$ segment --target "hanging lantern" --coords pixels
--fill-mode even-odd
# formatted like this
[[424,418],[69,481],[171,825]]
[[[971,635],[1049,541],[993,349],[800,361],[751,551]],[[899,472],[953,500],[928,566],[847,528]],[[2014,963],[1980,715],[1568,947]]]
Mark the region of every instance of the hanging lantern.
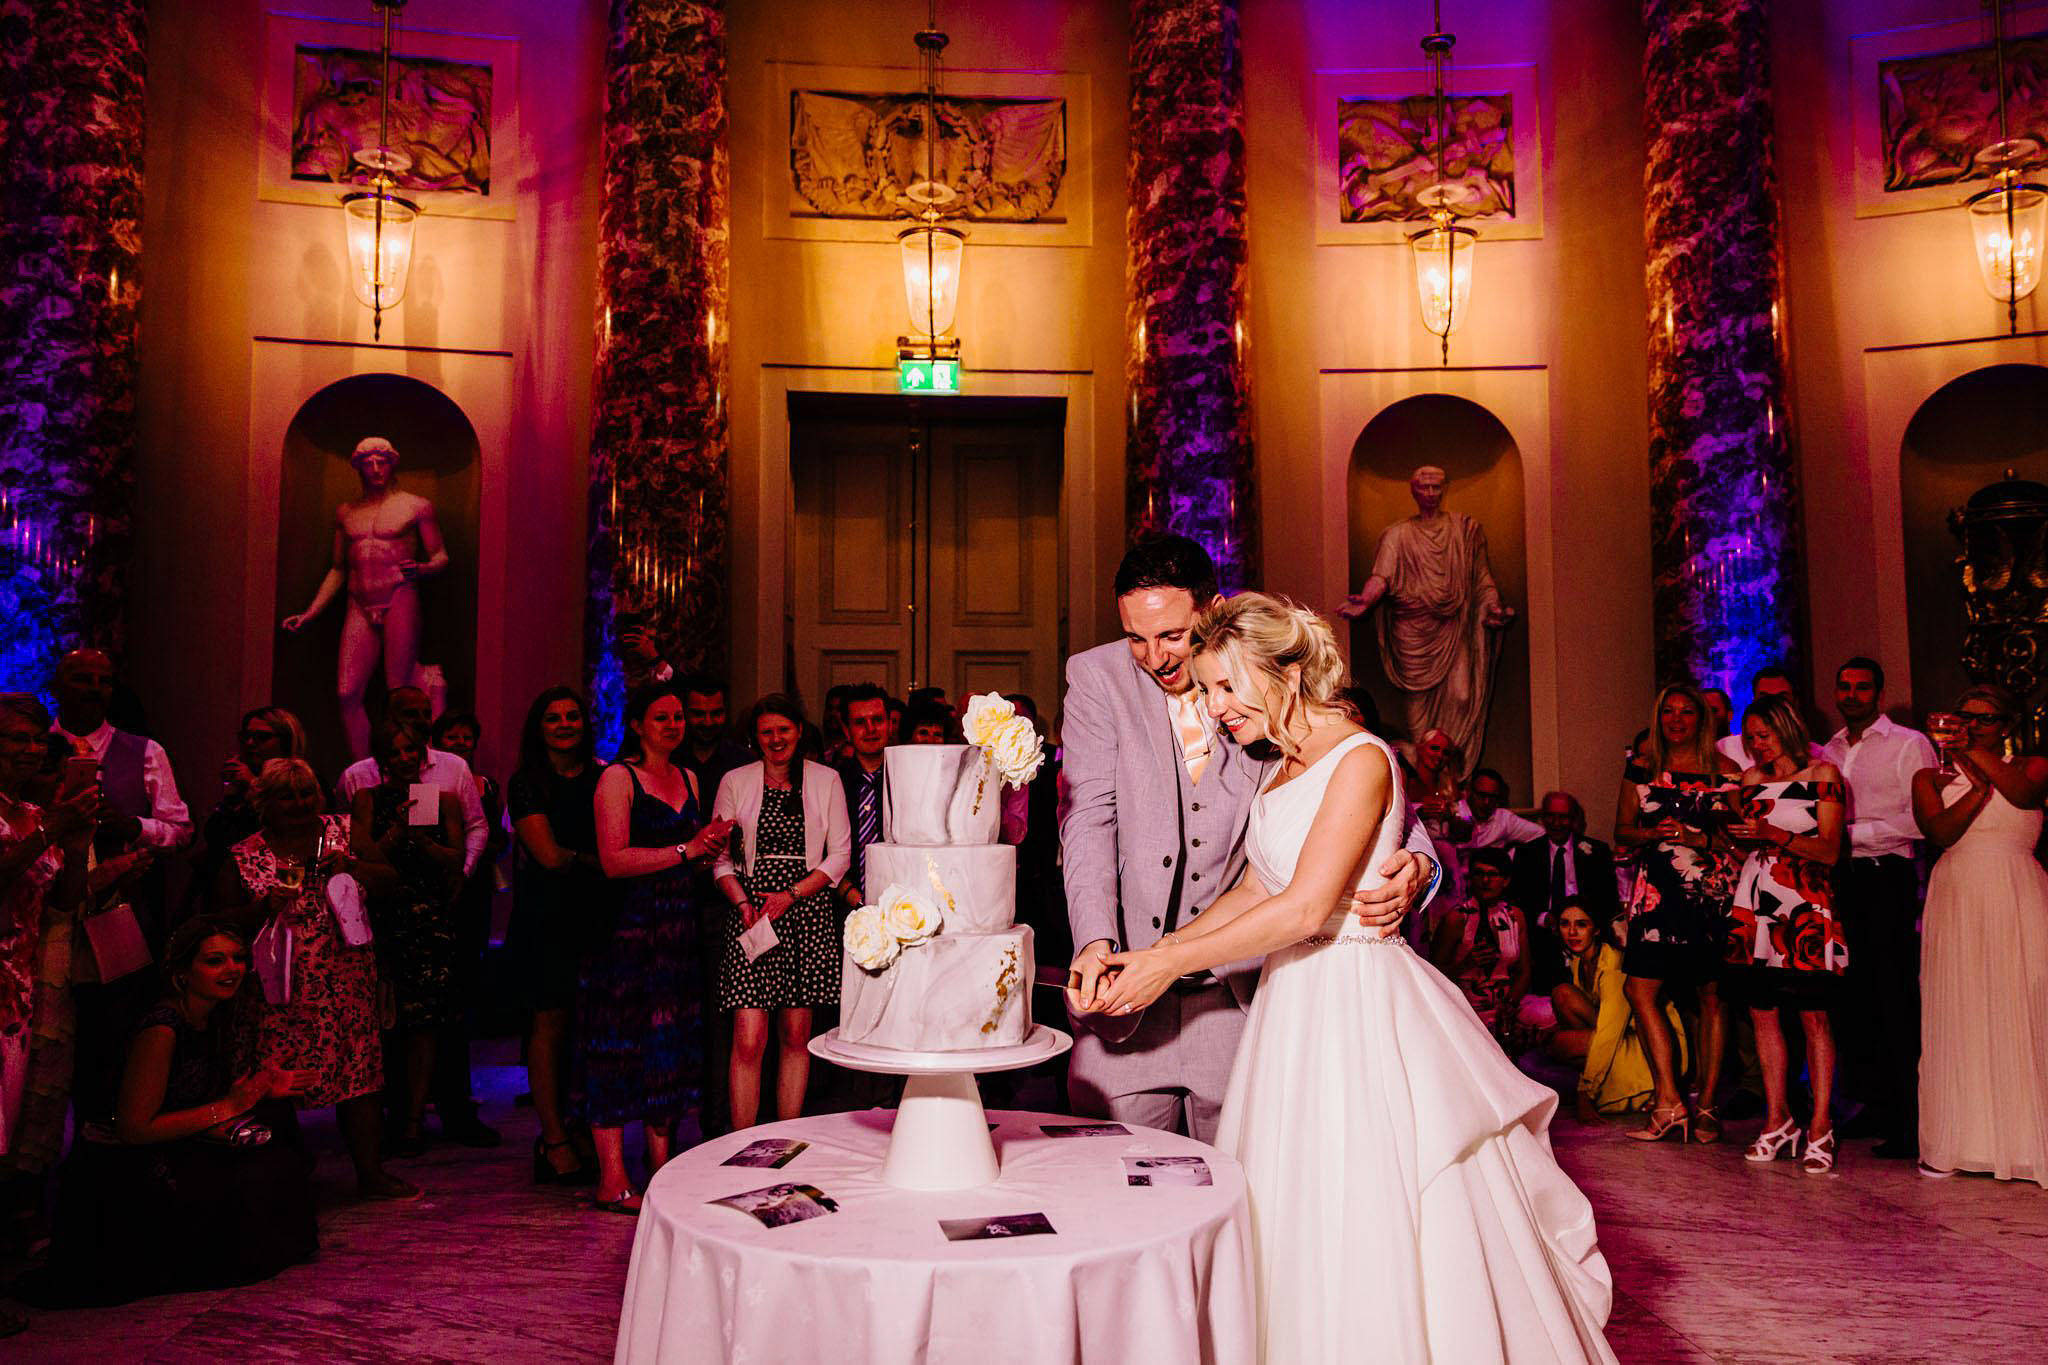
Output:
[[1433,27],[1420,44],[1432,67],[1436,142],[1436,182],[1417,194],[1417,202],[1429,211],[1431,226],[1409,235],[1419,306],[1426,329],[1439,338],[1442,364],[1448,365],[1448,339],[1465,321],[1471,295],[1478,233],[1456,223],[1454,206],[1472,197],[1461,187],[1449,183],[1446,173],[1446,147],[1450,128],[1444,75],[1456,38],[1441,27],[1441,0],[1433,0]]
[[2017,335],[2017,302],[2033,293],[2040,281],[2044,240],[2048,240],[2048,186],[2022,181],[2022,171],[2037,161],[2042,147],[2032,139],[2009,136],[2004,18],[2005,0],[1992,0],[1993,41],[2000,140],[1976,153],[1976,161],[1989,175],[1991,186],[1965,200],[1980,279],[1991,296],[2006,305],[2010,333]]
[[382,19],[379,129],[377,148],[355,150],[353,160],[369,177],[365,188],[342,197],[352,288],[359,301],[373,310],[373,340],[381,338],[381,313],[402,301],[409,276],[420,209],[417,203],[397,195],[398,176],[411,167],[411,158],[388,148],[392,30],[393,19],[406,0],[370,0]]
[[906,300],[912,329],[921,338],[935,339],[951,331],[957,309],[965,240],[964,232],[947,226],[928,224],[905,229],[899,235]]

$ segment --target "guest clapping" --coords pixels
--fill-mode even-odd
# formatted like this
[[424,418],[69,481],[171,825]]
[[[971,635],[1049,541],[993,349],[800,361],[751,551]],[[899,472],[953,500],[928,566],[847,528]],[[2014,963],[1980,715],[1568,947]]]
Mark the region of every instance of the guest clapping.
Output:
[[597,1176],[575,1153],[567,1125],[569,1037],[578,981],[586,951],[608,926],[603,922],[612,899],[597,853],[595,802],[599,776],[584,699],[572,688],[557,685],[541,693],[530,707],[522,732],[519,767],[509,782],[508,797],[517,844],[514,861],[514,897],[506,944],[516,999],[530,1014],[526,1052],[529,1085],[541,1130],[535,1145],[534,1170],[536,1183],[585,1184]]
[[230,922],[255,937],[266,927],[279,937],[279,969],[265,985],[259,1056],[267,1067],[311,1074],[297,1101],[301,1109],[333,1105],[355,1169],[359,1196],[370,1199],[415,1199],[420,1190],[382,1168],[378,1095],[385,1081],[380,1043],[375,950],[368,943],[350,944],[328,899],[328,879],[340,873],[362,874],[366,865],[350,854],[350,818],[321,814],[322,794],[311,767],[301,759],[275,759],[264,765],[251,789],[262,824],[260,831],[235,846],[214,899]]
[[1782,1006],[1798,1009],[1805,1037],[1813,1108],[1801,1161],[1808,1174],[1830,1174],[1837,1158],[1830,1108],[1836,1051],[1828,1011],[1850,950],[1833,915],[1830,870],[1841,854],[1845,798],[1839,773],[1832,763],[1813,759],[1805,724],[1790,697],[1766,694],[1744,711],[1742,738],[1756,765],[1742,776],[1741,819],[1727,829],[1730,838],[1748,849],[1732,901],[1726,982],[1732,995],[1749,1005],[1767,1097],[1766,1129],[1744,1154],[1753,1162],[1768,1162],[1797,1150],[1801,1132],[1789,1108],[1787,1050],[1779,1020]]
[[409,724],[387,718],[372,729],[371,748],[383,781],[356,794],[350,822],[351,844],[369,900],[380,970],[393,988],[402,1083],[390,1085],[390,1106],[396,1131],[387,1146],[394,1156],[418,1155],[423,1148],[422,1125],[440,1029],[456,1016],[455,981],[458,949],[454,902],[462,879],[464,826],[461,806],[451,792],[421,781],[427,748],[424,734]]
[[1962,1169],[2048,1185],[2048,876],[2035,858],[2048,788],[2048,758],[2005,756],[2018,707],[2013,698],[2000,688],[1981,686],[1965,690],[1954,708],[1961,725],[1934,734],[1955,770],[1927,769],[1913,780],[1913,809],[1921,831],[1943,850],[1929,879],[1921,969],[1922,1007],[1919,1132],[1921,1172],[1938,1178]]
[[618,761],[599,778],[595,807],[597,844],[603,872],[620,885],[621,897],[612,928],[584,960],[577,1005],[583,1095],[599,1165],[596,1207],[608,1212],[637,1213],[642,1199],[628,1183],[623,1150],[624,1124],[643,1119],[650,1177],[668,1158],[675,1123],[697,1113],[701,1103],[705,1032],[695,987],[702,911],[694,900],[690,865],[720,853],[731,830],[730,821],[701,819],[701,796],[693,776],[675,760],[686,733],[684,694],[674,681],[649,684],[630,696],[625,715],[628,737]]
[[[839,1003],[841,950],[832,890],[850,866],[851,831],[841,780],[831,767],[805,762],[796,752],[804,718],[793,698],[771,694],[754,705],[750,724],[761,760],[728,773],[717,794],[715,813],[738,824],[738,834],[714,865],[718,886],[731,906],[720,976],[720,1008],[734,1011],[730,1085],[731,1123],[738,1129],[756,1122],[771,1011],[780,1049],[776,1090],[777,1114],[785,1120],[800,1115],[808,1078],[812,1007]],[[774,944],[751,959],[740,935],[768,920]]]

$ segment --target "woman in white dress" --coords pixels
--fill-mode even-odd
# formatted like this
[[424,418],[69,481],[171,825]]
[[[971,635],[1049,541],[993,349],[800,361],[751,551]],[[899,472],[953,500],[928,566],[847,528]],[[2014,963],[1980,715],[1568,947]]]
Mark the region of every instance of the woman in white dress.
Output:
[[1246,876],[1191,924],[1151,949],[1108,956],[1116,975],[1092,1003],[1112,1013],[1143,1009],[1181,975],[1264,956],[1265,964],[1225,1100],[1217,1144],[1244,1164],[1249,1183],[1258,1262],[1262,1357],[1275,1363],[1614,1361],[1602,1334],[1613,1292],[1588,1202],[1555,1164],[1546,1134],[1557,1096],[1515,1070],[1459,990],[1399,939],[1348,921],[1343,903],[1399,845],[1403,804],[1397,764],[1385,743],[1361,729],[1336,699],[1345,672],[1328,622],[1283,600],[1249,592],[1213,605],[1195,625],[1193,664],[1210,712],[1237,743],[1270,742],[1282,755],[1248,817]]
[[2001,756],[2016,708],[2010,696],[1995,687],[1972,687],[1956,703],[1964,731],[1944,745],[1957,770],[1952,777],[1930,768],[1915,775],[1914,814],[1924,834],[1944,849],[1931,874],[1924,910],[1919,1140],[1921,1173],[1939,1178],[1963,1169],[2048,1185],[2048,875],[2034,858],[2048,785],[2048,758]]

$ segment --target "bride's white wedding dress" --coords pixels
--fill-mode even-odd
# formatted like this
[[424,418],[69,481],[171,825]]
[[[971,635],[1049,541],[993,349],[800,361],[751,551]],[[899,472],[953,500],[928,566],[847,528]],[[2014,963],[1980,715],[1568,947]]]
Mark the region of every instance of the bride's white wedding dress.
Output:
[[[1339,909],[1314,937],[1268,956],[1237,1056],[1216,1142],[1247,1170],[1256,1240],[1263,1358],[1277,1365],[1327,1361],[1456,1363],[1616,1360],[1602,1336],[1613,1293],[1589,1203],[1554,1161],[1546,1131],[1558,1097],[1514,1068],[1457,988],[1398,938],[1379,939]],[[1399,766],[1383,741],[1365,734],[1347,738],[1296,778],[1255,798],[1246,835],[1251,871],[1270,893],[1286,887],[1334,769],[1344,755],[1367,743],[1384,751],[1395,776],[1389,811],[1361,864],[1360,887],[1379,884],[1376,871],[1400,844]]]

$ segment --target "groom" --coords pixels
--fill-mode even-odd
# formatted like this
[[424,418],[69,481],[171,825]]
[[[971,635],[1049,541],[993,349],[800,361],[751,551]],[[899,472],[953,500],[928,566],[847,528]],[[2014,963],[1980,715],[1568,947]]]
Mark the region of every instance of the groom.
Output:
[[[1193,620],[1217,595],[1216,572],[1206,550],[1185,536],[1165,535],[1133,546],[1118,568],[1114,586],[1124,637],[1070,658],[1062,727],[1064,774],[1071,805],[1061,824],[1065,888],[1077,952],[1067,983],[1075,1036],[1069,1089],[1075,1112],[1212,1139],[1260,964],[1247,962],[1182,980],[1140,1015],[1129,1017],[1077,1012],[1105,984],[1104,953],[1150,946],[1234,885],[1244,866],[1243,845],[1250,805],[1270,767],[1221,735],[1207,713],[1189,663]],[[1426,900],[1439,876],[1427,835],[1418,827],[1382,870],[1388,882],[1354,901],[1362,923],[1396,925],[1414,900]]]

